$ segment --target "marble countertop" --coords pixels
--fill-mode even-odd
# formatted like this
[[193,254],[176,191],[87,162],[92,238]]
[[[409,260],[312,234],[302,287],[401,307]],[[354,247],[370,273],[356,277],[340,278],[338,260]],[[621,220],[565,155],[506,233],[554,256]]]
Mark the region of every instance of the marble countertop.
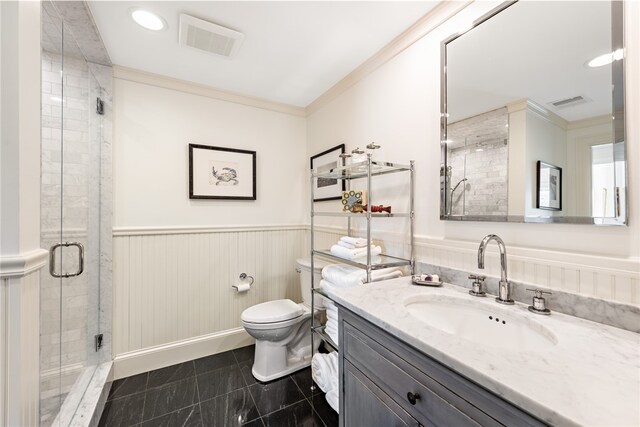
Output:
[[[438,288],[429,288],[412,285],[409,278],[401,278],[344,289],[331,289],[328,294],[340,305],[363,317],[421,351],[551,425],[622,426],[640,426],[640,334],[558,313],[542,316],[528,312],[527,305],[518,303],[512,306],[498,305],[493,298],[477,298],[470,296],[465,288],[448,284]],[[522,316],[550,330],[557,337],[557,344],[536,351],[518,352],[482,345],[461,339],[416,320],[405,308],[403,301],[420,294],[457,297]]]

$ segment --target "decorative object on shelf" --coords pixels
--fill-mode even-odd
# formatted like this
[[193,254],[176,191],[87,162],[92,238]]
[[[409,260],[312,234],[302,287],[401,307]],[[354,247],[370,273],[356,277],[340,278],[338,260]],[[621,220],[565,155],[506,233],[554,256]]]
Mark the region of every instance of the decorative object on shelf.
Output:
[[[376,213],[380,213],[385,212],[391,214],[391,206],[376,205],[372,205],[371,208],[371,212]],[[367,211],[368,207],[368,205],[364,205],[364,211]]]
[[536,208],[540,209],[562,211],[562,168],[541,161],[537,161]]
[[342,191],[342,211],[358,212],[363,212],[363,207],[366,202],[366,192],[361,190],[352,190],[348,191]]
[[189,144],[189,199],[196,199],[256,200],[256,151],[193,144]]
[[357,147],[351,152],[352,158],[352,163],[358,163],[363,162],[367,160],[367,158],[366,154],[364,150],[359,149],[359,147]]
[[366,148],[372,159],[373,159],[373,157],[374,151],[381,148],[381,146],[372,141],[372,142],[367,145]]
[[[335,178],[319,176],[313,178],[313,198],[314,202],[332,200],[338,200],[341,198],[340,193],[345,190],[345,184],[344,180],[339,180]],[[342,156],[345,151],[345,145],[341,144],[315,155],[310,158],[310,167],[313,173],[317,174],[328,173],[333,169],[341,166],[340,158],[346,161]]]
[[351,154],[345,152],[339,155],[340,159],[342,159],[342,166],[346,166],[350,164],[351,162]]

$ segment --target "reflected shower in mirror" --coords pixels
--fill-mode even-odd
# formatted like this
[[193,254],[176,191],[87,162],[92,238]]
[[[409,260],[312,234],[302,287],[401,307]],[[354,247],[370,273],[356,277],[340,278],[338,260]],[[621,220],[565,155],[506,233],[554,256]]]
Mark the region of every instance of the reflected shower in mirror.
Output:
[[[622,2],[614,1],[557,1],[553,2],[507,2],[479,20],[469,31],[451,37],[442,43],[443,70],[442,115],[441,219],[467,220],[588,223],[621,225],[626,223],[626,177],[623,88]],[[555,166],[562,172],[557,204],[561,209],[547,209],[537,203],[545,184],[538,174],[538,162]]]

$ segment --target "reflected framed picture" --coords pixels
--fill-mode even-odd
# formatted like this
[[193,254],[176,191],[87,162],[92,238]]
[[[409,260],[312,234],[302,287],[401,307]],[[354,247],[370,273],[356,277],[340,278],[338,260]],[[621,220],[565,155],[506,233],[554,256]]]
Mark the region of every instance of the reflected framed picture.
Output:
[[[314,177],[313,186],[313,198],[314,202],[332,200],[338,200],[342,199],[342,193],[345,189],[345,181],[327,177]],[[327,172],[341,165],[339,155],[345,152],[345,145],[341,144],[315,155],[310,158],[310,167],[312,171],[315,170],[319,173]]]
[[189,199],[196,199],[256,200],[256,151],[252,151],[220,147],[193,144],[189,144]]
[[537,161],[537,187],[536,208],[541,209],[558,211],[562,210],[562,168],[542,161]]

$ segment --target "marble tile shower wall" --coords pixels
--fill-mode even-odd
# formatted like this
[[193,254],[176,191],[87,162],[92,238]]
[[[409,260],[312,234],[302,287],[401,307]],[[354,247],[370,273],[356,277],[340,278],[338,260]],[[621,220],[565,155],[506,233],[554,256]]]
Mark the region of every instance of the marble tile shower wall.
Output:
[[[42,51],[42,148],[41,209],[41,246],[47,249],[60,240],[81,242],[85,247],[85,265],[97,265],[96,247],[99,243],[98,235],[88,226],[99,214],[99,205],[96,201],[96,191],[93,186],[99,178],[99,171],[89,166],[95,164],[95,156],[100,156],[99,148],[90,143],[90,94],[96,90],[90,87],[90,76],[84,59],[64,58],[64,98],[61,78],[62,60],[59,54]],[[95,269],[87,269],[85,274],[78,277],[64,279],[64,287],[59,280],[48,274],[42,275],[40,328],[41,332],[40,366],[41,378],[41,414],[43,426],[50,424],[55,416],[60,402],[71,389],[86,365],[90,347],[88,338],[88,307],[93,297],[89,288],[97,283],[98,275]],[[68,250],[62,252],[62,265],[75,266],[77,253]],[[64,149],[61,141],[64,126]],[[64,174],[60,174],[64,157]],[[61,223],[65,233],[61,237]],[[64,195],[61,201],[61,191]]]
[[451,180],[452,189],[462,178],[467,178],[467,182],[462,182],[453,194],[452,201],[452,215],[507,215],[508,207],[508,114],[506,108],[496,110],[456,122],[448,126],[448,137],[451,148],[448,153],[448,165],[452,167]]

